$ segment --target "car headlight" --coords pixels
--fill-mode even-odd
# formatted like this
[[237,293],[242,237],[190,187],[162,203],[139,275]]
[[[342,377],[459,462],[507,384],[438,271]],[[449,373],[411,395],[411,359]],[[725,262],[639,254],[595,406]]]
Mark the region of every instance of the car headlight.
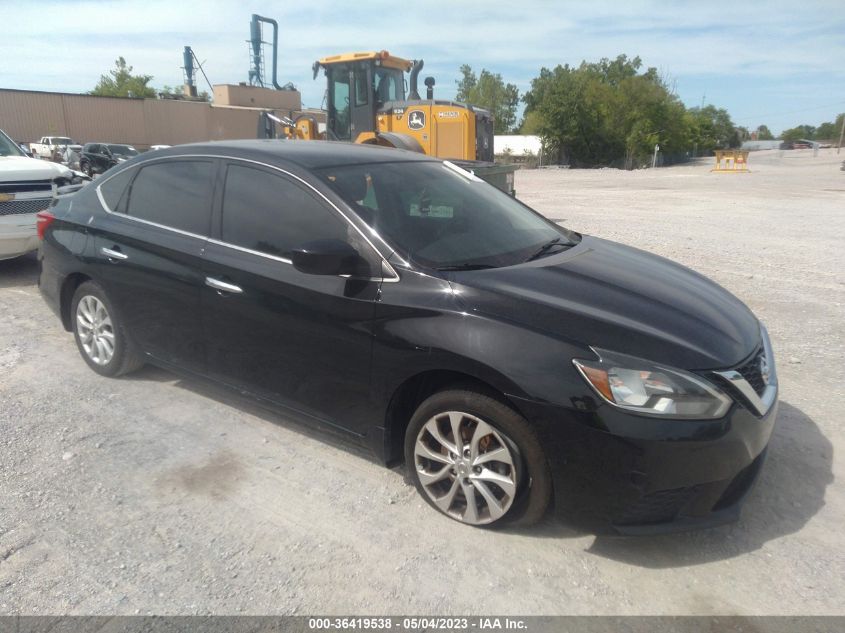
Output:
[[638,358],[598,349],[592,349],[601,358],[597,360],[574,359],[573,363],[587,383],[608,403],[621,409],[644,415],[669,417],[683,419],[715,419],[723,416],[732,404],[731,398],[716,386],[701,377],[686,371],[668,367]]

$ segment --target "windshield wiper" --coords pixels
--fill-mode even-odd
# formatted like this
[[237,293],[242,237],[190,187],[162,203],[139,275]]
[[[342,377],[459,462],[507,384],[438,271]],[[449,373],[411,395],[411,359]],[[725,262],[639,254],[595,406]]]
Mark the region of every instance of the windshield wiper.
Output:
[[561,237],[557,237],[544,244],[536,251],[524,261],[526,262],[535,260],[543,255],[552,248],[557,245],[569,247],[573,246],[574,244],[570,242],[561,242]]
[[436,268],[439,271],[465,271],[486,269],[495,268],[496,266],[488,264],[466,262],[460,264]]

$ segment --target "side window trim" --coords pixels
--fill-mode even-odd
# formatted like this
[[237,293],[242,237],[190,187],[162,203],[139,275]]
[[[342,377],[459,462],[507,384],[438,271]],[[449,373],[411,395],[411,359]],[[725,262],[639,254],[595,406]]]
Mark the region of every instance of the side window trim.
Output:
[[[196,158],[211,160],[220,163],[240,162],[259,166],[269,170],[278,172],[296,181],[318,197],[336,213],[360,235],[364,241],[382,261],[382,269],[386,274],[370,279],[390,283],[401,281],[399,274],[389,262],[387,257],[375,246],[367,235],[351,220],[347,214],[320,191],[305,180],[293,173],[279,167],[256,160],[223,155],[201,154],[184,154],[172,156],[158,157],[137,163],[129,168],[137,171],[142,167],[152,164],[172,160]],[[113,211],[108,207],[100,190],[101,186],[117,174],[113,174],[97,183],[95,191],[102,207],[107,213],[200,239],[222,246],[243,251],[292,265],[290,260],[227,243],[209,236],[202,236]],[[216,215],[217,203],[213,201],[212,214],[211,234],[219,233],[218,214]],[[215,178],[215,191],[211,201],[219,199],[222,206],[222,191],[219,186],[219,178]],[[218,175],[225,170],[225,164],[219,167]]]
[[[264,168],[260,171],[277,172],[288,178],[304,188],[317,198],[331,211],[340,217],[339,219],[353,228],[362,238],[367,245],[382,262],[382,270],[389,273],[378,277],[369,278],[374,281],[378,280],[389,283],[399,281],[400,277],[394,268],[366,236],[350,219],[344,212],[321,192],[299,176],[281,168],[254,160],[235,157],[225,157],[222,173],[224,179],[229,165],[241,162]],[[290,259],[258,251],[237,245],[215,238],[210,238],[209,242],[218,245],[292,265],[292,261]],[[222,223],[222,191],[221,193],[220,216],[218,220],[217,232],[219,236]]]
[[[212,202],[217,194],[217,171],[220,161],[217,156],[190,155],[192,156],[182,156],[166,157],[137,164],[109,176],[97,184],[95,192],[104,211],[111,215],[136,222],[206,241],[210,241],[210,235],[202,235],[133,216],[126,213],[114,210],[109,207],[101,191],[101,186],[112,178],[131,170],[135,171],[121,196],[121,202],[125,193],[130,192],[135,180],[143,167],[174,159],[191,158],[203,158],[212,163],[215,176],[212,182],[214,189],[212,193]],[[213,206],[209,207],[212,224],[209,231],[211,234],[214,219]]]

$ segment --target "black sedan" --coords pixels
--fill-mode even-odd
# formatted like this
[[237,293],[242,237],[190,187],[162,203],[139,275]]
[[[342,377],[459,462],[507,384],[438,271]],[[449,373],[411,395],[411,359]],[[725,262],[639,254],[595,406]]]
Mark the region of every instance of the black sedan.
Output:
[[403,460],[423,499],[446,516],[473,525],[535,522],[555,503],[559,515],[596,518],[627,534],[715,525],[734,519],[762,464],[776,415],[777,385],[773,355],[765,328],[739,300],[708,279],[680,265],[636,249],[566,230],[451,163],[397,150],[348,144],[295,141],[243,141],[181,146],[133,158],[40,215],[40,290],[67,330],[73,332],[84,362],[104,377],[125,374],[147,363],[202,376],[246,393],[296,418],[332,428],[369,448],[388,465]]
[[80,169],[90,177],[104,172],[114,166],[131,158],[140,155],[138,151],[130,145],[101,143],[86,143],[82,148],[79,159]]

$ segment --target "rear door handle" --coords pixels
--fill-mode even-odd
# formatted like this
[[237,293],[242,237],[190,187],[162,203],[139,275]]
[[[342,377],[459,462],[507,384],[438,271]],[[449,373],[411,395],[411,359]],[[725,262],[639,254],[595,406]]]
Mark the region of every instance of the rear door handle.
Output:
[[236,294],[240,294],[244,291],[239,286],[232,284],[210,277],[206,277],[205,282],[206,285],[219,291]]
[[111,259],[124,261],[128,259],[128,255],[125,254],[117,250],[115,250],[105,247],[101,247],[101,253]]

